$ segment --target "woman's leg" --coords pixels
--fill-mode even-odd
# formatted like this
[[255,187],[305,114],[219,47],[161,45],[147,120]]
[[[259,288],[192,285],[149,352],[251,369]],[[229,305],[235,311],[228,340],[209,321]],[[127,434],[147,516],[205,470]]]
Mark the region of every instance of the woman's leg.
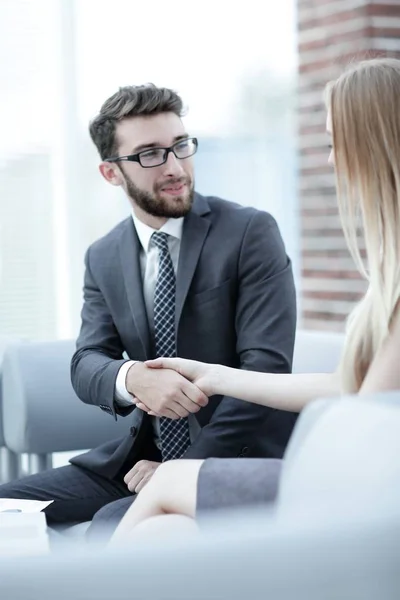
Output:
[[112,543],[128,538],[131,532],[139,523],[151,517],[164,514],[174,514],[183,515],[194,518],[196,511],[196,503],[198,475],[204,460],[187,460],[183,459],[166,462],[157,469],[149,482],[138,495],[135,501],[122,520],[116,530],[111,542]]
[[141,540],[148,542],[150,538],[159,541],[162,539],[178,539],[198,536],[200,531],[195,519],[187,516],[174,514],[164,514],[153,517],[147,519],[138,524],[131,532],[132,539],[135,543]]

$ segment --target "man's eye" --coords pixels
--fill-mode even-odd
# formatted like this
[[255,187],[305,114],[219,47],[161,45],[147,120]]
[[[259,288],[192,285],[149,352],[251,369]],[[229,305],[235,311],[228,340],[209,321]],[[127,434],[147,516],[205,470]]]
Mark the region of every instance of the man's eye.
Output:
[[161,152],[162,154],[162,151],[155,149],[154,150],[150,150],[142,152],[140,154],[142,158],[154,158],[160,155]]
[[186,149],[189,145],[189,140],[185,140],[181,142],[180,142],[174,146],[179,150],[182,149]]

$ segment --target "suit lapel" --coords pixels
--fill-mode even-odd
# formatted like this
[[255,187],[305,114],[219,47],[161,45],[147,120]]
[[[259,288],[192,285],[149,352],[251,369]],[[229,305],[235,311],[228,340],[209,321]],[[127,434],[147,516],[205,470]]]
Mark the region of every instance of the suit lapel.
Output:
[[203,246],[210,227],[210,222],[203,217],[211,211],[206,199],[196,193],[192,210],[185,218],[180,249],[176,288],[176,329],[178,326],[184,303],[186,299],[200,255]]
[[122,269],[123,276],[128,300],[136,328],[143,347],[143,352],[146,357],[151,356],[151,341],[149,328],[143,293],[143,286],[140,265],[140,244],[132,219],[130,219],[119,241],[119,246]]

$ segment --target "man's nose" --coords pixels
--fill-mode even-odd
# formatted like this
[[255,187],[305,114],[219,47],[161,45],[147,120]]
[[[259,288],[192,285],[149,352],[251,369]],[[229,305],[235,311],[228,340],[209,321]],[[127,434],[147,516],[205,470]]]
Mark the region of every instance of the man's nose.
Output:
[[164,163],[164,175],[168,176],[181,176],[184,172],[184,170],[181,161],[177,158],[171,150],[168,155],[166,163]]

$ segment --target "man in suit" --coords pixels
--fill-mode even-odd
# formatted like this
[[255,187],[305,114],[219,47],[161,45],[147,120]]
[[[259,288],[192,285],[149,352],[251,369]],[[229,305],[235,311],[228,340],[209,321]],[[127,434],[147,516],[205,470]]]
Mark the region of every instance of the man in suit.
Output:
[[[124,188],[133,214],[87,250],[81,329],[71,367],[72,384],[81,401],[98,406],[113,418],[131,416],[130,436],[112,441],[71,460],[71,465],[22,479],[0,487],[0,496],[56,500],[45,510],[49,524],[93,520],[92,529],[96,523],[117,523],[162,461],[180,458],[234,457],[281,457],[295,422],[295,415],[225,397],[206,398],[197,387],[173,371],[148,369],[143,361],[158,356],[178,356],[257,371],[290,372],[296,323],[295,293],[292,272],[275,220],[267,213],[194,192],[193,158],[199,142],[188,134],[181,120],[182,101],[174,91],[149,85],[123,87],[105,102],[89,130],[101,157],[100,171],[107,183]],[[147,411],[135,407],[141,401]]]

